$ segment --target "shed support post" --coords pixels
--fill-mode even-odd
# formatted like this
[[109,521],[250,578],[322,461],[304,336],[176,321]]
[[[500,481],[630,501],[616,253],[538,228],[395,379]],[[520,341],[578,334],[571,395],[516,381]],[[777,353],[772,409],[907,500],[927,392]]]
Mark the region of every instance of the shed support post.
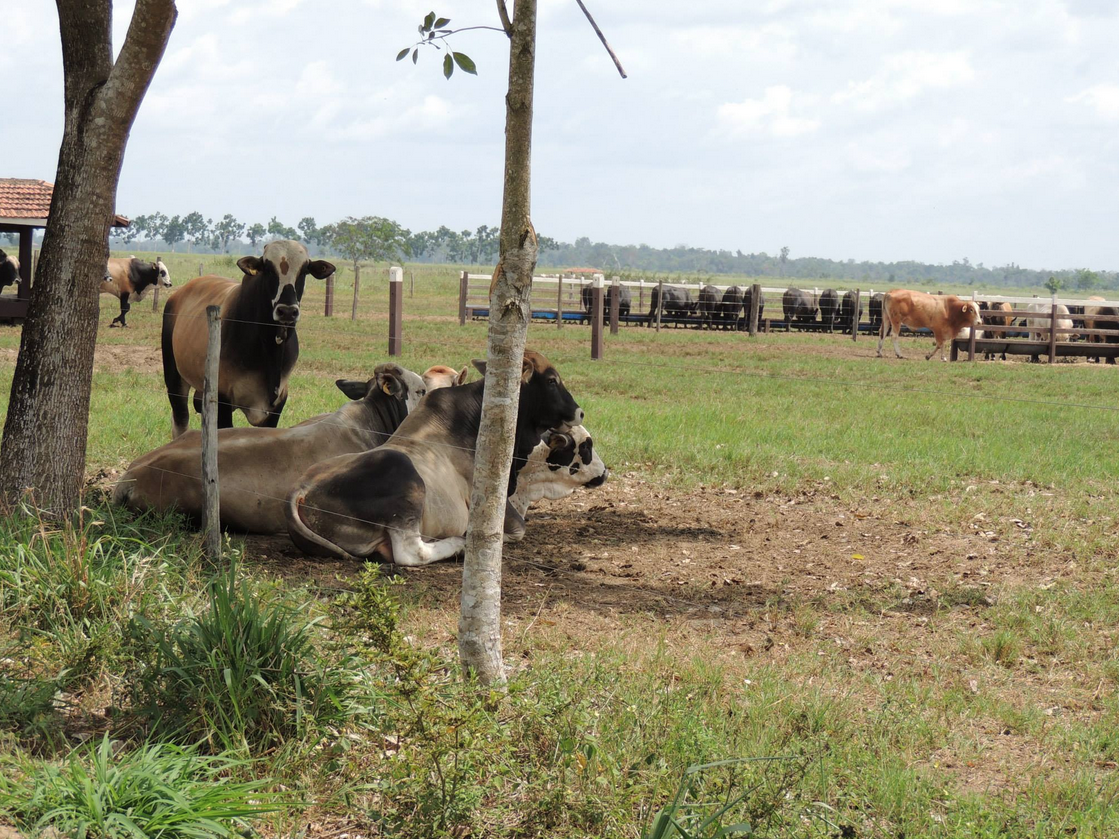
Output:
[[19,273],[20,279],[17,295],[17,299],[24,300],[29,300],[33,276],[33,255],[32,245],[34,232],[32,228],[22,228],[19,233],[18,256],[20,267]]
[[389,333],[388,352],[390,356],[400,356],[402,348],[402,311],[403,289],[403,268],[392,266],[389,270]]
[[211,304],[206,310],[208,333],[207,352],[204,371],[204,383],[202,405],[201,471],[204,495],[203,520],[205,551],[212,562],[221,557],[221,535],[217,440],[218,376],[221,341],[221,306]]

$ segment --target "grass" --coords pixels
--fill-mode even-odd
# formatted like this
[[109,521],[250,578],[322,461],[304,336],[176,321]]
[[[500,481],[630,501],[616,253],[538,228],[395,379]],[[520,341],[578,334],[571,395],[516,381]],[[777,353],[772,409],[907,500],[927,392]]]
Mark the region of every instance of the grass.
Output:
[[[0,817],[31,833],[53,821],[64,832],[113,836],[126,812],[160,835],[334,835],[549,837],[686,835],[712,835],[741,823],[772,837],[1104,837],[1119,832],[1119,655],[1114,443],[1119,435],[1112,371],[1082,364],[943,364],[873,359],[873,342],[815,335],[762,336],[628,328],[607,339],[605,361],[590,361],[588,328],[532,325],[529,342],[557,363],[614,475],[634,475],[663,496],[707,487],[873,512],[921,531],[920,554],[954,534],[983,531],[992,554],[921,572],[934,592],[912,593],[908,555],[849,590],[799,597],[784,582],[740,620],[754,639],[746,650],[678,615],[604,610],[547,600],[551,578],[542,575],[540,604],[508,616],[509,695],[494,697],[461,680],[455,656],[454,604],[420,572],[391,581],[341,565],[308,566],[231,539],[239,571],[204,564],[197,537],[176,516],[123,518],[91,490],[88,509],[73,526],[53,528],[29,512],[0,520]],[[159,371],[158,320],[143,304],[132,307],[130,331],[106,329],[115,302],[103,297],[88,446],[90,476],[120,467],[168,438],[169,414]],[[334,378],[366,376],[385,359],[387,294],[377,268],[363,271],[360,318],[348,319],[349,273],[341,269],[334,320],[322,318],[322,284],[309,284],[299,360],[283,425],[341,405]],[[454,267],[415,266],[416,295],[405,299],[405,366],[463,365],[484,351],[484,324],[457,325]],[[5,407],[19,331],[0,327],[0,411]],[[176,282],[196,273],[198,256],[168,258]],[[232,266],[206,256],[207,269],[229,274]]]

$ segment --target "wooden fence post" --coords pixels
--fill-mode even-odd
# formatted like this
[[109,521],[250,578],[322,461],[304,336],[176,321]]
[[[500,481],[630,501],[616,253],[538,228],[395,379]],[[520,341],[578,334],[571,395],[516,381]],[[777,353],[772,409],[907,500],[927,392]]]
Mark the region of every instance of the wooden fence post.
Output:
[[617,275],[612,278],[612,290],[610,300],[610,333],[614,335],[618,334],[620,314],[620,294],[621,290],[620,281]]
[[[975,362],[975,351],[976,333],[975,327],[973,324],[969,329],[968,354],[968,362]],[[978,305],[977,298],[977,293],[973,290],[972,297],[972,302]]]
[[410,287],[409,298],[414,298],[414,271],[410,270],[409,273],[410,283]]
[[217,437],[218,379],[221,339],[220,305],[210,305],[206,310],[208,333],[207,353],[205,363],[202,408],[201,471],[204,495],[203,523],[205,551],[212,561],[221,558],[221,535]]
[[204,263],[200,261],[198,264],[198,272],[197,276],[202,276],[204,272]]
[[855,293],[854,309],[852,313],[852,321],[851,325],[852,341],[856,343],[858,333],[860,317],[861,303],[861,290],[856,288]]
[[468,282],[468,272],[462,271],[460,277],[459,310],[459,320],[460,326],[465,325],[467,314],[467,310]]
[[403,268],[393,266],[389,268],[389,341],[388,352],[390,356],[400,356],[402,347],[402,310]]
[[560,272],[557,282],[557,299],[556,316],[557,328],[563,327],[563,274]]
[[355,262],[354,269],[354,282],[351,320],[356,320],[357,316],[359,296],[360,276],[360,264]]
[[333,271],[325,280],[325,294],[324,317],[333,317],[334,303],[335,279],[335,274]]
[[656,314],[656,331],[659,332],[661,325],[661,314],[664,308],[663,295],[663,281],[659,281],[657,287]]
[[761,286],[758,282],[751,286],[751,297],[750,310],[748,318],[748,332],[751,337],[756,337],[758,329],[759,313],[761,302]]
[[602,274],[595,274],[592,281],[591,296],[591,356],[593,360],[601,360],[603,353],[604,302],[603,298],[604,290],[604,278]]
[[1049,332],[1049,364],[1055,363],[1056,357],[1056,345],[1057,335],[1056,331],[1057,325],[1057,293],[1053,292],[1051,300],[1051,312]]

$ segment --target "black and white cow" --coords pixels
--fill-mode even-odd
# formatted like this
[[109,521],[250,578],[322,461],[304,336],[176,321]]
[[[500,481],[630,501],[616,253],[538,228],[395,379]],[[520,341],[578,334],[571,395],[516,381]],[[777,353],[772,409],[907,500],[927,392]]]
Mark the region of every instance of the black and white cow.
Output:
[[203,276],[192,279],[170,295],[163,313],[162,350],[165,382],[172,410],[174,438],[185,432],[189,424],[188,396],[192,387],[195,391],[194,405],[200,412],[207,342],[206,308],[212,304],[221,306],[222,332],[218,390],[218,427],[231,427],[234,408],[242,410],[250,425],[276,428],[287,397],[287,381],[298,357],[297,325],[300,315],[300,302],[308,275],[321,280],[334,272],[334,265],[323,260],[311,260],[302,244],[287,239],[267,243],[262,257],[244,256],[236,263],[245,274],[241,282],[217,276]]
[[[580,487],[591,488],[601,486],[607,479],[609,471],[594,447],[592,437],[584,426],[578,425],[565,432],[551,430],[545,434],[540,444],[532,450],[527,462],[518,474],[518,489],[509,499],[509,503],[523,520],[530,504],[543,499],[555,500],[565,497]],[[518,541],[524,533],[523,528],[505,533],[507,541]]]
[[131,307],[131,303],[141,301],[149,290],[158,286],[170,288],[172,284],[167,267],[160,258],[151,263],[134,257],[126,258],[109,258],[105,276],[99,292],[113,295],[120,300],[120,314],[110,323],[110,327],[127,327],[126,316]]
[[20,281],[20,265],[16,257],[7,254],[2,250],[0,250],[0,293],[7,285],[12,285]]
[[[462,549],[468,521],[475,448],[481,417],[484,381],[431,391],[385,444],[373,451],[325,460],[308,469],[289,498],[287,512],[289,535],[297,546],[311,554],[364,557],[378,555],[401,566],[421,566],[453,556]],[[549,429],[563,430],[582,424],[583,412],[564,386],[554,366],[538,352],[524,352],[512,470],[507,496],[517,493],[518,473]],[[506,501],[505,530],[512,534],[524,529],[523,517]]]

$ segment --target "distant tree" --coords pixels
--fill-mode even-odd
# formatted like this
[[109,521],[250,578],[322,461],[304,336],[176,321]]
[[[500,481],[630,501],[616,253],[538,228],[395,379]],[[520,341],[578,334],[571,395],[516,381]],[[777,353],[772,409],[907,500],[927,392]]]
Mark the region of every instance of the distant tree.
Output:
[[266,236],[268,231],[262,223],[255,223],[246,230],[246,235],[252,247],[255,249],[258,243]]
[[174,253],[175,249],[175,244],[183,240],[186,234],[186,226],[181,218],[177,214],[166,221],[161,232],[161,237]]
[[1088,291],[1097,288],[1100,284],[1100,275],[1096,272],[1085,268],[1076,270],[1075,285],[1078,290],[1083,291]]
[[302,241],[309,244],[322,245],[320,234],[314,217],[304,217],[297,225]]
[[211,243],[214,250],[219,250],[223,253],[227,253],[231,241],[240,239],[245,229],[245,225],[237,220],[232,214],[226,214],[213,228]]
[[279,222],[276,216],[273,216],[268,225],[267,230],[268,235],[274,240],[283,239],[294,239],[298,240],[299,236],[298,231]]
[[182,220],[183,232],[188,241],[188,253],[194,246],[207,241],[210,237],[210,228],[213,220],[205,219],[199,212],[195,211],[185,216]]
[[1062,288],[1063,284],[1061,280],[1054,277],[1055,276],[1050,276],[1048,280],[1045,282],[1044,287],[1051,292],[1049,293],[1056,294]]
[[152,241],[163,238],[163,235],[169,220],[167,216],[161,212],[157,211],[149,216],[145,231],[145,241]]

